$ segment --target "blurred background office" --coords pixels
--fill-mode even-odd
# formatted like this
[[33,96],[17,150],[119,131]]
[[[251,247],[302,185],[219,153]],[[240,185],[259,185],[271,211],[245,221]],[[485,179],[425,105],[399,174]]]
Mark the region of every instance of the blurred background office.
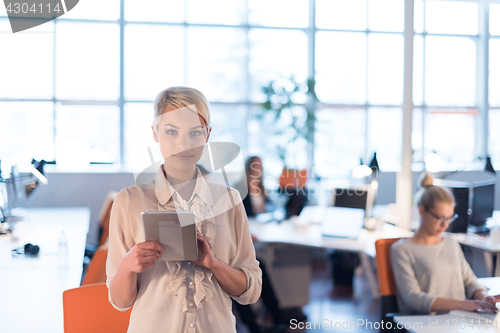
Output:
[[[360,158],[367,164],[375,151],[380,165],[378,203],[395,203],[395,174],[401,167],[404,42],[404,0],[196,1],[150,1],[114,0],[106,1],[86,0],[57,20],[17,34],[1,33],[0,38],[3,51],[0,55],[0,158],[3,175],[8,176],[12,165],[17,164],[21,172],[27,172],[32,158],[58,163],[45,167],[51,185],[38,190],[48,195],[34,195],[28,206],[71,206],[77,203],[91,207],[95,219],[107,191],[133,184],[132,172],[139,172],[151,164],[147,148],[152,147],[155,160],[160,159],[149,129],[153,98],[158,91],[170,85],[184,85],[196,87],[205,93],[212,104],[214,135],[210,140],[235,142],[241,147],[243,156],[258,155],[263,159],[266,186],[276,190],[283,165],[313,170],[314,178],[347,185],[353,168],[359,165]],[[422,171],[425,156],[435,151],[443,161],[442,170],[470,169],[482,171],[485,156],[491,156],[493,165],[500,165],[500,133],[494,129],[500,122],[500,7],[496,1],[415,1],[414,14],[413,92],[412,167],[415,172]],[[285,113],[275,122],[276,114],[260,106],[267,98],[262,89],[275,79],[275,85],[289,87],[291,75],[300,84],[313,79],[317,100],[308,101],[306,86],[293,96],[294,102],[306,104],[316,117],[313,131],[307,138],[297,137],[289,128],[291,114]],[[9,32],[10,26],[3,7],[0,13],[0,31]],[[294,107],[298,123],[305,121],[306,107]],[[96,228],[93,224],[88,242],[97,243]],[[456,177],[469,177],[466,172]]]

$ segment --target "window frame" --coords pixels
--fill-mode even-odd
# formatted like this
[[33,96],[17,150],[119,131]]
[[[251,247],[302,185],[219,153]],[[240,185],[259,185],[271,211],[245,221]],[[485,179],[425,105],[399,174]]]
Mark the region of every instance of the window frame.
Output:
[[[120,32],[119,73],[120,94],[118,100],[65,100],[56,98],[54,89],[52,98],[46,99],[14,98],[0,98],[0,102],[17,102],[40,101],[53,103],[54,120],[56,116],[56,107],[58,103],[69,105],[114,105],[119,107],[119,151],[116,164],[121,167],[125,167],[125,116],[124,109],[126,103],[152,102],[144,100],[126,100],[125,95],[125,66],[124,62],[125,28],[128,24],[181,26],[185,28],[192,27],[232,27],[244,30],[246,38],[246,50],[248,55],[250,48],[248,36],[252,29],[293,30],[303,31],[307,35],[308,45],[308,77],[313,80],[316,74],[315,67],[315,61],[316,33],[324,31],[353,32],[366,34],[367,47],[366,51],[367,62],[366,77],[369,71],[368,64],[369,51],[368,42],[370,34],[394,34],[403,35],[403,32],[393,32],[373,31],[369,30],[369,17],[367,8],[366,22],[366,30],[321,29],[316,27],[315,16],[316,0],[309,0],[309,26],[304,28],[258,26],[248,24],[249,13],[247,0],[243,24],[237,25],[186,23],[187,11],[183,22],[131,21],[125,21],[125,0],[120,0],[120,15],[118,20],[67,19],[63,16],[54,20],[54,31],[59,22],[78,22],[118,24]],[[498,107],[490,107],[488,103],[488,47],[490,39],[500,39],[500,36],[490,36],[489,31],[489,5],[500,2],[496,0],[468,1],[477,3],[479,7],[479,27],[477,35],[432,34],[425,32],[425,5],[428,0],[423,0],[423,15],[424,23],[422,32],[415,33],[423,38],[424,49],[425,53],[426,36],[449,36],[470,38],[476,42],[477,49],[476,74],[476,85],[480,91],[476,92],[476,105],[465,108],[469,111],[478,110],[475,131],[475,155],[480,156],[488,155],[489,141],[488,113],[490,109],[498,109]],[[218,101],[210,101],[214,105],[241,105],[246,107],[246,120],[248,121],[253,109],[261,104],[250,99],[251,79],[249,72],[249,57],[247,54],[244,65],[244,71],[247,82],[244,101],[227,103]],[[402,103],[398,105],[384,105],[368,103],[368,90],[366,92],[366,103],[349,105],[311,101],[311,105],[316,110],[328,108],[361,108],[365,109],[367,119],[370,108],[391,107],[402,107]],[[427,110],[438,107],[434,105],[426,105],[425,100],[425,91],[424,89],[422,104],[413,106],[422,110],[423,120],[421,124],[425,124],[425,117]],[[426,153],[425,140],[425,125],[422,127],[422,158],[413,159],[413,163],[421,163]],[[56,37],[54,32],[54,46],[53,62],[54,88],[57,84],[56,79]],[[312,151],[309,157],[310,164],[314,165],[314,139],[311,143]],[[366,140],[364,150],[365,159],[372,153],[368,151],[369,144]],[[369,138],[369,125],[366,120],[365,127],[365,139]],[[451,105],[438,108],[464,109],[464,107]],[[423,86],[425,86],[425,55],[423,62],[424,69]],[[187,77],[185,73],[182,84],[186,84]],[[246,141],[247,147],[242,147],[244,151],[248,148],[248,135]],[[98,161],[91,161],[91,164],[103,164]],[[57,155],[54,134],[54,151]],[[184,74],[188,64],[184,62]],[[0,19],[9,19],[5,16],[0,16]],[[368,89],[368,78],[365,83]]]

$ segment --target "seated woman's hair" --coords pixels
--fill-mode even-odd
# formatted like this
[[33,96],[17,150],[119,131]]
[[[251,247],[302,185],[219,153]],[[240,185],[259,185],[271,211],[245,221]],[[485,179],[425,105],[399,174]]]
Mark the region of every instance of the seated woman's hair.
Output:
[[429,173],[424,173],[419,180],[420,186],[420,190],[417,192],[416,197],[417,206],[419,207],[434,208],[436,202],[442,202],[451,204],[455,207],[455,199],[452,193],[449,189],[445,187],[439,186],[433,184],[433,177],[428,174]]
[[[262,161],[260,157],[256,156],[251,156],[249,157],[248,157],[245,163],[245,167],[246,179],[248,186],[250,186],[250,176],[252,172],[254,167],[254,163],[260,163],[262,167]],[[268,199],[266,193],[263,180],[263,170],[259,176],[258,185],[260,192],[266,200]]]
[[187,107],[191,105],[195,105],[196,109],[191,111],[196,111],[205,122],[208,128],[210,128],[210,120],[209,103],[205,96],[198,90],[193,88],[187,87],[177,86],[168,88],[160,92],[156,97],[154,103],[154,117],[153,124],[156,128],[161,119],[161,115],[165,113],[165,109],[170,106],[177,108]]

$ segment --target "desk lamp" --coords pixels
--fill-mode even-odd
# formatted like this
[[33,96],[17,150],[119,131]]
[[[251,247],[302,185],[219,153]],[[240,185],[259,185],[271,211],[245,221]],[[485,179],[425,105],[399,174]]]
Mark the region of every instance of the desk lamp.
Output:
[[360,159],[360,165],[354,169],[352,173],[353,177],[358,178],[363,178],[371,176],[371,182],[370,180],[371,185],[374,190],[378,188],[378,172],[380,171],[376,153],[375,151],[372,159],[369,165],[364,165],[362,159]]
[[376,176],[380,170],[377,158],[377,154],[375,151],[374,154],[369,166],[373,171],[375,174]]
[[352,172],[353,177],[358,178],[362,178],[370,176],[372,173],[373,172],[371,168],[363,163],[362,159],[360,159],[360,165],[355,168],[354,169]]
[[31,177],[32,182],[25,184],[25,193],[27,198],[29,197],[34,190],[38,185],[40,183],[47,185],[48,181],[44,174],[44,170],[43,169],[46,162],[45,160],[36,161],[35,159],[32,159],[31,164],[35,165],[32,171],[32,175],[36,178]]
[[[361,165],[357,167],[353,170],[353,177],[358,178],[366,178],[365,180],[369,185],[371,189],[370,191],[371,195],[371,199],[372,205],[377,195],[379,183],[378,185],[378,173],[380,171],[376,153],[375,151],[373,157],[369,165],[364,165],[362,159],[360,159]],[[366,210],[367,214],[371,213],[371,208]],[[366,225],[367,229],[371,229],[375,227]]]
[[487,156],[486,158],[486,162],[484,170],[488,172],[490,172],[494,174],[495,175],[496,175],[496,171],[494,169],[492,165],[490,156]]
[[37,161],[33,159],[31,162],[34,166],[30,174],[21,175],[18,171],[17,167],[13,165],[11,174],[9,178],[2,178],[0,182],[5,184],[3,193],[1,193],[4,201],[3,214],[5,222],[13,222],[19,220],[20,218],[12,214],[12,210],[19,202],[24,197],[29,198],[35,189],[40,183],[46,185],[48,181],[44,174],[43,166],[47,163],[43,160]]
[[374,190],[378,189],[378,174],[380,170],[377,158],[377,154],[375,151],[374,154],[369,166],[373,171],[373,175],[371,181],[371,186]]

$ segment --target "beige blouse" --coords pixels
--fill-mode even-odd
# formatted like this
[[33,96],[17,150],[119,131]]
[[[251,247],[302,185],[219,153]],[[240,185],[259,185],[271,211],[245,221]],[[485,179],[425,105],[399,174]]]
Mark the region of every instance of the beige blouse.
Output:
[[[239,192],[223,185],[205,181],[198,169],[193,193],[190,199],[185,201],[168,182],[164,175],[161,165],[154,180],[142,185],[137,184],[120,191],[115,200],[110,218],[109,249],[107,263],[107,284],[108,288],[116,273],[122,259],[135,244],[146,241],[140,214],[144,211],[172,211],[187,210],[195,212],[197,229],[204,235],[211,247],[214,256],[233,267],[243,271],[247,280],[247,290],[237,297],[233,297],[223,290],[210,270],[187,261],[176,261],[172,262],[156,261],[154,266],[138,275],[138,291],[131,315],[128,333],[162,332],[167,333],[227,333],[236,332],[230,297],[242,304],[248,304],[256,302],[260,296],[262,283],[261,273],[252,242],[246,215]],[[129,308],[119,308],[109,296],[109,301],[117,310],[124,311]]]

